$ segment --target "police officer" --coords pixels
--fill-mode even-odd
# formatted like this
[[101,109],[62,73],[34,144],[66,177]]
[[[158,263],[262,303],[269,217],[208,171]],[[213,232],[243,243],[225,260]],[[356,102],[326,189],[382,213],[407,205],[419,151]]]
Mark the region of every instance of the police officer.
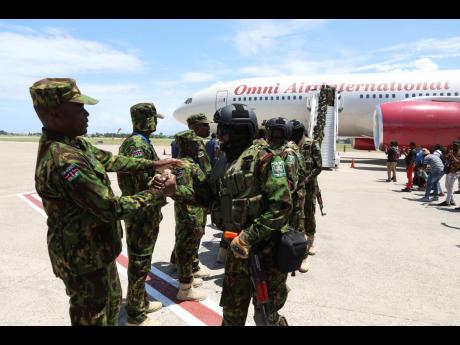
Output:
[[146,190],[131,196],[114,196],[106,171],[134,171],[160,169],[180,162],[172,159],[156,162],[148,160],[134,159],[113,155],[109,152],[96,148],[79,135],[86,134],[89,114],[84,108],[84,104],[95,104],[99,101],[80,93],[74,79],[64,78],[47,78],[36,82],[29,88],[35,110],[43,125],[42,135],[40,139],[35,175],[36,189],[43,201],[43,205],[48,217],[48,229],[47,240],[49,254],[54,274],[64,281],[67,294],[70,298],[70,317],[72,325],[117,325],[121,301],[121,288],[115,261],[122,249],[120,219],[134,215],[147,206],[163,204],[165,195],[173,194],[175,190],[175,177],[171,175],[163,180],[164,188],[162,193],[154,190]]
[[[222,295],[220,304],[223,308],[223,325],[245,325],[249,304],[254,293],[250,280],[248,254],[253,246],[259,249],[262,268],[267,276],[268,288],[268,325],[287,325],[286,319],[278,313],[287,299],[286,273],[280,272],[274,261],[274,253],[277,243],[276,239],[284,232],[288,232],[288,218],[291,211],[291,198],[283,160],[272,150],[266,146],[252,145],[258,126],[255,113],[244,105],[232,104],[219,109],[214,115],[214,122],[218,123],[217,132],[225,159],[218,160],[210,176],[200,191],[194,194],[193,198],[211,206],[212,221],[222,230],[235,232],[239,235],[233,239],[227,252]],[[266,324],[261,307],[256,304],[254,318],[257,325]],[[182,192],[179,188],[174,198],[180,197]]]
[[[137,213],[134,217],[125,219],[129,263],[128,268],[128,289],[126,301],[127,325],[152,324],[156,322],[152,319],[148,319],[147,314],[161,309],[162,305],[159,301],[148,301],[145,286],[145,280],[150,270],[152,255],[159,231],[159,226],[162,219],[161,207],[167,203],[165,198],[163,202]],[[156,129],[158,118],[164,118],[164,115],[158,114],[153,103],[137,103],[130,108],[133,131],[131,135],[125,139],[119,149],[119,154],[128,157],[147,159],[153,161],[158,161],[159,157],[151,143],[149,137]],[[152,169],[135,173],[117,172],[118,183],[123,195],[131,195],[149,189],[148,183],[155,173]]]
[[305,164],[303,156],[300,152],[300,150],[296,143],[290,140],[292,136],[294,122],[281,117],[269,119],[265,125],[269,147],[277,152],[284,161],[293,203],[293,210],[290,217],[289,226],[293,229],[302,232],[304,231],[304,213],[305,191],[304,185],[305,173]]
[[302,263],[300,268],[300,272],[307,272],[309,268],[308,259],[308,255],[315,255],[316,251],[314,245],[316,229],[315,213],[316,209],[316,196],[318,188],[317,177],[321,172],[322,164],[321,150],[318,142],[310,138],[306,135],[306,131],[303,125],[297,121],[293,121],[293,130],[291,139],[299,145],[300,151],[304,158],[306,171],[304,180],[305,190],[304,217],[305,216],[304,227],[308,240],[307,252],[305,254],[305,258]]
[[[204,211],[203,207],[195,206],[176,198],[174,205],[175,217],[176,224],[175,231],[175,260],[180,284],[177,299],[182,300],[199,301],[204,299],[208,296],[204,291],[197,288],[203,284],[202,279],[196,276],[196,272],[199,272],[199,267],[198,250],[201,239],[204,233],[203,224]],[[195,188],[200,184],[204,183],[206,178],[198,163],[198,156],[199,144],[201,140],[192,130],[186,130],[176,134],[175,139],[179,149],[179,159],[184,163],[182,167],[172,170],[177,177],[178,188],[191,197],[195,194]]]
[[[210,134],[210,122],[207,118],[205,114],[201,113],[190,115],[186,120],[188,125],[189,129],[194,131],[199,141],[198,158],[198,163],[200,167],[204,174],[208,176],[211,172],[212,168],[211,160],[206,151],[206,148],[203,139],[208,138]],[[197,278],[204,278],[209,276],[210,274],[209,270],[202,266],[199,266],[198,269],[194,266],[194,276]],[[202,222],[203,234],[206,225],[208,210],[204,208]],[[198,256],[198,246],[197,248],[196,256]]]

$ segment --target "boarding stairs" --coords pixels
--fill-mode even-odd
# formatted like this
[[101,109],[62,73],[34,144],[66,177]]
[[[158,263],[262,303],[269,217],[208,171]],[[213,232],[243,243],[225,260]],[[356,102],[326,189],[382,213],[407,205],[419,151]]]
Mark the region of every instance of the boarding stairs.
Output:
[[[343,109],[340,92],[336,92],[335,95],[334,106],[328,106],[327,109],[326,122],[324,130],[324,137],[321,146],[322,163],[323,168],[336,169],[340,163],[340,155],[338,154],[336,145],[338,133],[338,113]],[[311,95],[307,100],[307,130],[309,138],[313,138],[313,130],[317,120],[319,100],[319,92]]]

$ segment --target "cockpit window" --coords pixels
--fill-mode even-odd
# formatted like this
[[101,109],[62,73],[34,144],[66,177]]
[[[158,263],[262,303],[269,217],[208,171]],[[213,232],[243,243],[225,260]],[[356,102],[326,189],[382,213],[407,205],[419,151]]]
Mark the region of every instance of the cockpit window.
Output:
[[192,102],[192,98],[189,98],[183,103],[187,104],[191,104]]

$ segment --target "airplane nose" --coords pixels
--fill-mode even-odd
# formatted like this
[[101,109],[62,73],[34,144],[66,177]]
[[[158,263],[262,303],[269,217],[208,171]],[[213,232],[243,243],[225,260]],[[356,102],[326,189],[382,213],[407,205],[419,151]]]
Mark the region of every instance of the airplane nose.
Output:
[[178,121],[184,123],[185,123],[185,108],[182,104],[181,106],[176,109],[173,113],[173,117]]

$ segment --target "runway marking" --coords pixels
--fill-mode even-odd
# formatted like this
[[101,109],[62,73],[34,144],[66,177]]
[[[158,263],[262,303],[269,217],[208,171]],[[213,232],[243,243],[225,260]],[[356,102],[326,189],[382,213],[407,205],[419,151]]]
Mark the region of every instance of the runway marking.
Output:
[[[222,308],[213,302],[208,298],[200,302],[180,301],[176,299],[179,283],[169,275],[154,267],[152,267],[146,280],[146,290],[149,296],[163,303],[166,308],[170,310],[189,325],[198,326],[216,326],[221,325],[222,319]],[[43,205],[41,200],[37,193],[31,192],[17,195],[39,213],[45,217],[47,216],[43,209]],[[128,257],[124,249],[117,259],[117,266],[123,275],[127,277]]]

